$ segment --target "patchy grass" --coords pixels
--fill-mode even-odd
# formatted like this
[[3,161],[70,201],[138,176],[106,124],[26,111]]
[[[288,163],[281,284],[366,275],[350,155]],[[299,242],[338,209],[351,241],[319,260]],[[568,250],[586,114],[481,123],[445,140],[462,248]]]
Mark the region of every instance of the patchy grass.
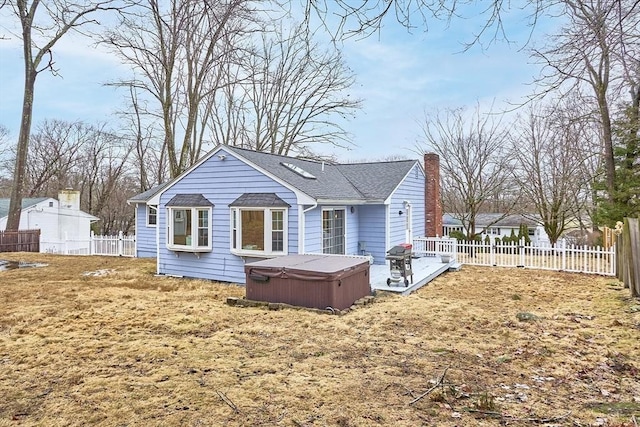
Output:
[[[446,274],[409,297],[380,294],[375,303],[339,317],[303,311],[229,307],[224,302],[227,296],[243,297],[245,288],[206,281],[154,277],[155,261],[119,258],[50,256],[38,254],[3,254],[2,259],[47,263],[47,267],[0,272],[0,425],[97,425],[104,426],[137,425],[184,426],[188,425],[377,426],[497,426],[502,425],[633,426],[633,417],[640,420],[640,312],[631,309],[639,304],[609,278],[517,269],[471,268]],[[536,321],[518,321],[518,313],[535,314]]]

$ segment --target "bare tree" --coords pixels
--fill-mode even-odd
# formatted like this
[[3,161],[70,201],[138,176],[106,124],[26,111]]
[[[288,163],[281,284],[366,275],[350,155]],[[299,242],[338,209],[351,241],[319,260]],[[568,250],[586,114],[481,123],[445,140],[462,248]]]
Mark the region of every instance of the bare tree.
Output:
[[59,190],[68,187],[74,170],[81,162],[80,149],[94,136],[95,132],[93,128],[80,122],[68,122],[57,120],[46,120],[35,127],[35,131],[32,135],[26,170],[25,193],[30,197],[36,197],[43,196],[56,197]]
[[[360,101],[348,93],[355,80],[353,73],[348,69],[339,51],[333,47],[324,49],[311,39],[304,26],[299,25],[286,32],[280,25],[274,31],[267,31],[262,34],[262,46],[255,49],[257,53],[245,56],[243,64],[245,79],[237,79],[233,89],[224,92],[227,96],[220,105],[227,111],[220,111],[212,125],[219,131],[241,136],[242,140],[231,140],[232,145],[240,145],[259,151],[264,151],[286,155],[307,153],[320,143],[341,146],[349,144],[349,136],[339,123],[353,114],[360,106]],[[242,130],[238,132],[238,126],[242,126]]]
[[470,115],[463,109],[447,109],[426,117],[423,127],[423,143],[417,146],[419,152],[434,152],[440,156],[442,199],[444,211],[451,213],[462,222],[465,233],[470,240],[476,237],[476,218],[479,213],[497,211],[503,215],[496,218],[487,228],[502,219],[512,211],[518,200],[517,187],[512,185],[511,172],[513,165],[507,154],[508,133],[501,124],[501,117],[491,113],[483,114],[477,105],[475,109]]
[[134,87],[140,92],[154,100],[155,105],[146,112],[155,115],[160,121],[163,134],[163,149],[166,153],[171,177],[177,176],[195,161],[200,155],[205,137],[203,129],[210,112],[202,109],[208,105],[203,100],[219,89],[218,71],[225,58],[234,47],[229,41],[233,34],[240,35],[247,31],[246,24],[256,19],[251,0],[227,0],[215,2],[204,2],[193,0],[173,0],[166,2],[155,0],[144,0],[137,6],[138,14],[123,17],[119,30],[110,32],[107,41],[124,61],[134,67],[137,76],[132,80],[118,83],[124,86]]
[[135,86],[130,86],[128,96],[129,105],[118,113],[124,119],[121,130],[123,138],[131,140],[134,148],[131,161],[138,174],[138,188],[141,193],[155,185],[165,181],[168,175],[168,167],[166,157],[166,151],[162,149],[162,140],[159,136],[157,120],[147,113],[146,101],[140,99]]
[[505,17],[514,11],[528,10],[528,24],[533,28],[541,15],[554,6],[557,2],[541,0],[526,0],[517,4],[502,0],[483,2],[476,0],[364,0],[360,1],[342,0],[301,0],[305,7],[305,18],[308,23],[315,18],[319,19],[322,26],[337,38],[352,37],[352,36],[365,37],[375,32],[382,31],[385,20],[395,20],[409,30],[421,28],[427,31],[433,19],[448,22],[454,19],[477,17],[482,22],[473,34],[469,34],[470,38],[467,46],[486,40],[489,44],[498,39],[509,39],[504,24]]
[[[31,129],[36,77],[41,73],[48,70],[55,74],[57,71],[54,66],[53,50],[57,42],[70,31],[80,32],[82,28],[97,23],[91,17],[99,11],[120,10],[122,5],[116,0],[82,1],[53,0],[44,3],[39,0],[7,0],[2,6],[6,5],[11,8],[21,27],[20,33],[15,35],[22,40],[24,60],[24,74],[25,80],[21,120],[16,152],[10,203],[6,230],[18,230],[19,226],[24,182]],[[36,21],[36,16],[42,17]]]
[[244,147],[249,145],[248,140],[251,139],[247,134],[249,115],[249,99],[246,92],[241,85],[252,77],[245,72],[241,64],[248,62],[254,53],[249,49],[241,49],[234,53],[235,60],[228,60],[220,66],[220,78],[227,83],[215,95],[207,99],[210,104],[211,111],[214,112],[207,123],[213,135],[213,139],[222,144]]
[[[9,164],[11,149],[9,140],[10,132],[8,128],[0,123],[0,164],[2,167],[0,170],[7,172],[10,170]],[[4,174],[0,173],[0,178],[2,178]]]
[[6,126],[0,124],[0,198],[6,198],[10,196],[11,181],[9,172],[13,163],[11,160],[13,158],[11,154],[11,145],[9,140],[10,132]]
[[[136,190],[132,193],[130,188],[126,188],[121,185],[123,178],[134,174],[128,173],[130,164],[129,157],[132,150],[131,142],[104,130],[99,130],[94,137],[82,147],[82,163],[75,176],[76,180],[75,186],[83,193],[83,207],[90,213],[99,217],[108,217],[110,211],[116,207],[111,204],[113,199],[118,199],[119,194],[125,193],[132,197]],[[116,230],[102,229],[103,232],[110,233]]]
[[585,209],[584,202],[588,200],[589,184],[591,177],[580,173],[583,164],[599,153],[587,150],[588,142],[582,139],[582,121],[560,103],[554,103],[553,107],[530,106],[527,112],[518,119],[511,134],[512,148],[511,157],[515,159],[514,178],[519,185],[524,199],[531,203],[536,214],[531,219],[543,226],[550,240],[551,244],[555,244],[565,231],[568,225]]
[[[614,139],[612,121],[612,109],[624,90],[629,76],[637,74],[625,64],[632,61],[637,68],[638,60],[628,53],[632,43],[636,45],[640,32],[640,3],[635,0],[608,0],[598,1],[576,0],[563,0],[563,15],[567,17],[568,22],[559,33],[548,38],[550,44],[543,48],[534,50],[533,55],[546,67],[539,81],[546,92],[558,90],[562,93],[577,91],[586,95],[583,101],[592,104],[601,129],[603,161],[606,177],[606,188],[609,195],[614,194],[616,170],[614,155]],[[587,88],[589,92],[580,89]]]
[[133,144],[130,140],[109,132],[104,125],[91,125],[80,122],[68,122],[56,120],[46,120],[37,126],[32,136],[25,177],[24,190],[30,197],[57,197],[60,190],[68,188],[78,189],[80,193],[80,208],[102,219],[98,225],[104,233],[113,233],[119,231],[127,231],[133,214],[125,201],[138,192],[138,187],[131,187],[131,183],[136,181],[129,159]]

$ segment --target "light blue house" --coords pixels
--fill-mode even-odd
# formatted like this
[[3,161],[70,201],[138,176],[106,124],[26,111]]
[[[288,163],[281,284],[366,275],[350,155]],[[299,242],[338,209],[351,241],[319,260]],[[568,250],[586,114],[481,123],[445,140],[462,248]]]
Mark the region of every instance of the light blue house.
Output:
[[201,278],[238,283],[245,283],[244,263],[258,259],[291,254],[315,253],[371,255],[376,264],[384,264],[386,251],[393,246],[425,235],[425,172],[422,164],[416,160],[345,164],[329,164],[219,145],[175,180],[138,195],[129,201],[136,207],[137,256],[156,257],[158,274]]

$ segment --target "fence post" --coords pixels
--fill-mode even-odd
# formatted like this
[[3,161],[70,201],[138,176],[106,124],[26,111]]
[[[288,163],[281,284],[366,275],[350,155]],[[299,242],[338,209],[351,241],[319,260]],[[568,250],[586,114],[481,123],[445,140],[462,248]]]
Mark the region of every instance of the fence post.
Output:
[[525,240],[523,236],[520,240],[520,247],[519,245],[520,251],[520,260],[519,267],[525,268]]
[[94,232],[92,229],[90,232],[89,251],[89,255],[94,255],[94,238],[95,240]]
[[454,259],[455,260],[457,261],[458,254],[457,241],[458,243],[457,239],[453,239],[452,242],[452,251]]
[[497,246],[494,240],[492,239],[490,247],[490,263],[492,266],[496,266],[496,248]]
[[123,254],[123,232],[119,230],[118,235],[117,254],[118,256],[122,256]]
[[[562,248],[562,271],[566,271],[566,243],[565,239],[561,239],[563,240],[560,240]],[[556,246],[558,246],[558,243],[556,243]]]

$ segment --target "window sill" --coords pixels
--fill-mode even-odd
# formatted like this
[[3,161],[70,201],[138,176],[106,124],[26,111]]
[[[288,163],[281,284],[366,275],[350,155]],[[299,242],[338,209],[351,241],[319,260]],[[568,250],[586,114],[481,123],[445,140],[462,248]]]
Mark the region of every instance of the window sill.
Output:
[[263,251],[247,250],[241,250],[231,249],[231,254],[242,257],[265,258],[273,258],[286,255],[286,252],[280,252],[274,253],[272,252],[268,253]]
[[196,247],[192,246],[172,245],[166,245],[167,249],[171,251],[178,252],[185,252],[196,253],[211,252],[213,248],[209,247]]

